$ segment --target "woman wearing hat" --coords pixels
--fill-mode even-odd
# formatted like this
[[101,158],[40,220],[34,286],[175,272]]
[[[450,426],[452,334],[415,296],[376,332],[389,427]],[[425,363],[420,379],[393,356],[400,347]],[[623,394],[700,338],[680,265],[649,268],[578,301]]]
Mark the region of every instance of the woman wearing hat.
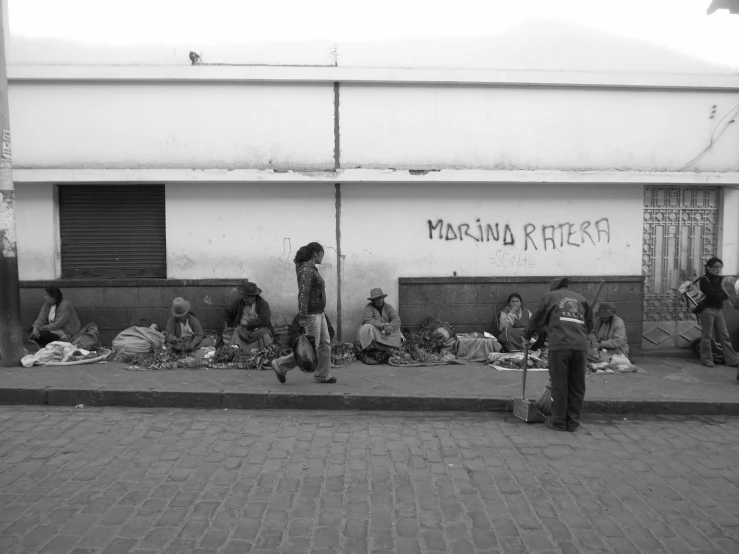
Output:
[[401,321],[395,309],[383,300],[388,296],[379,288],[373,288],[368,299],[370,301],[365,308],[364,313],[363,325],[359,328],[358,337],[362,350],[360,360],[369,365],[378,363],[377,358],[371,354],[378,351],[387,352],[400,347],[401,337],[400,329]]
[[229,345],[236,345],[243,349],[262,348],[274,342],[274,333],[271,321],[271,313],[269,305],[261,296],[262,291],[255,283],[249,282],[236,288],[241,297],[225,310],[224,319],[224,329],[234,329],[229,341]]
[[206,337],[201,324],[196,316],[190,312],[191,306],[190,302],[180,297],[176,297],[173,301],[171,310],[172,316],[167,323],[164,335],[166,348],[172,353],[177,354],[188,354],[200,348],[208,346],[215,346],[213,341],[210,337]]
[[605,349],[609,356],[620,354],[629,356],[629,347],[627,343],[627,338],[625,325],[622,319],[615,315],[616,313],[615,307],[611,303],[601,302],[595,314],[595,324],[593,332],[589,337],[590,347],[599,350]]

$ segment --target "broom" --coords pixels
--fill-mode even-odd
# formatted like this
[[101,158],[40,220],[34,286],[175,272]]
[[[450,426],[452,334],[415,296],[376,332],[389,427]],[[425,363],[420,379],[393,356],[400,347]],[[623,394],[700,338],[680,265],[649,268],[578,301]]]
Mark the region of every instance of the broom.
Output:
[[[552,411],[551,381],[551,378],[545,387],[544,391],[540,395],[538,399],[534,402],[534,406],[543,416],[550,416]],[[593,301],[592,305],[594,309],[605,281],[603,279],[600,283]]]

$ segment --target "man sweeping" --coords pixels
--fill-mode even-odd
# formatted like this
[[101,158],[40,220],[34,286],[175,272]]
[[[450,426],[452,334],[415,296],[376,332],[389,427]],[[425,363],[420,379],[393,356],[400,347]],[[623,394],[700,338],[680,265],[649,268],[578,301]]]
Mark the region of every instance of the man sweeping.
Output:
[[551,281],[550,290],[544,297],[530,320],[524,336],[528,341],[543,327],[548,325],[549,371],[553,398],[552,415],[545,423],[547,427],[554,430],[575,432],[580,424],[580,418],[585,392],[585,379],[588,344],[588,335],[593,331],[593,321],[592,310],[583,296],[569,289],[569,281],[565,276]]

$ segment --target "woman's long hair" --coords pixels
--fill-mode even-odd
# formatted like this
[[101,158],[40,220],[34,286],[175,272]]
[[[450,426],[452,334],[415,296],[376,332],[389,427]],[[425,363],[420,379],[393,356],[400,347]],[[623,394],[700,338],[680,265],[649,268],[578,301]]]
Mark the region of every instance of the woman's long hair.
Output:
[[298,250],[294,259],[294,263],[297,265],[311,260],[316,253],[324,252],[324,248],[318,242],[312,242],[304,246],[303,246]]
[[59,305],[63,299],[63,295],[61,291],[58,287],[53,286],[49,286],[44,289],[47,294],[54,299],[56,306],[60,306]]

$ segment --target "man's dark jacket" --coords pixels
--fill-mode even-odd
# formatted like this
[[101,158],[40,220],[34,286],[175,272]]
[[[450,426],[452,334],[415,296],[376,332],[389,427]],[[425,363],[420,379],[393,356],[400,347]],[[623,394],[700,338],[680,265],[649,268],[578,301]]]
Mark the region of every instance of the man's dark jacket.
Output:
[[[268,327],[274,337],[274,330],[271,321],[271,312],[268,302],[260,296],[256,296],[255,309],[258,319],[250,321],[246,328],[249,329],[255,329],[261,327]],[[224,324],[229,327],[233,328],[239,326],[246,303],[242,297],[225,309],[224,318]]]

